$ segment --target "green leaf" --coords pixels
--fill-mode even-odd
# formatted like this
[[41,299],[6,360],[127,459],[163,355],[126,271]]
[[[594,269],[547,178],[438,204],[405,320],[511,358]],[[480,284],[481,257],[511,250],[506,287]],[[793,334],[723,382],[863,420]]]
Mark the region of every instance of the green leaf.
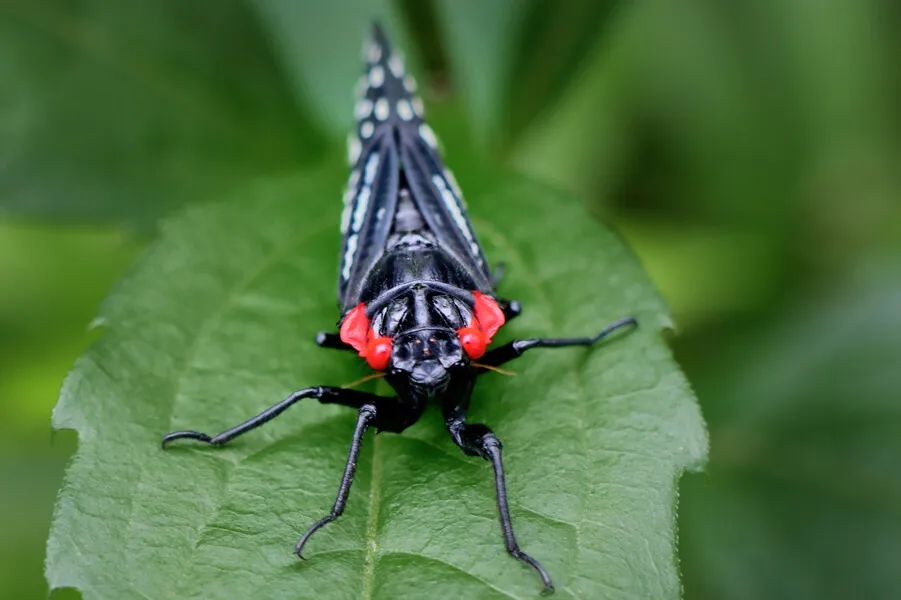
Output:
[[444,32],[450,66],[466,101],[477,133],[483,143],[496,141],[502,131],[501,111],[503,107],[504,93],[511,73],[516,34],[520,30],[528,3],[506,0],[487,3],[474,0],[443,0],[436,3],[440,17],[439,22]]
[[441,16],[440,23],[445,35],[450,66],[469,105],[476,131],[483,141],[505,149],[537,115],[553,107],[565,96],[571,81],[592,49],[604,38],[618,2],[614,0],[592,0],[564,3],[546,0],[480,2],[476,0],[442,0],[436,4]]
[[[268,183],[241,192],[233,202],[193,208],[165,225],[160,239],[112,294],[101,312],[105,333],[75,365],[54,414],[54,427],[77,429],[81,443],[61,493],[48,546],[47,574],[51,587],[78,587],[86,600],[135,598],[395,598],[415,592],[422,597],[533,598],[540,590],[539,577],[505,553],[497,517],[491,470],[485,461],[464,456],[451,442],[436,410],[404,434],[368,435],[346,514],[311,540],[303,565],[291,552],[298,537],[331,507],[356,416],[346,408],[305,403],[223,449],[182,445],[163,452],[158,443],[165,432],[189,427],[216,433],[262,410],[300,386],[349,383],[367,372],[353,354],[320,349],[312,342],[316,331],[332,328],[338,316],[334,296],[342,171]],[[676,483],[683,469],[699,467],[706,455],[706,435],[696,402],[660,334],[670,319],[632,254],[613,235],[585,216],[578,201],[527,181],[507,176],[473,204],[474,224],[491,258],[508,263],[502,294],[524,301],[524,315],[503,329],[504,336],[585,335],[624,315],[636,314],[642,327],[601,347],[532,352],[515,363],[516,377],[488,374],[476,387],[470,419],[491,425],[504,442],[513,516],[521,544],[550,569],[560,598],[678,598],[680,588],[675,558]]]
[[239,0],[205,2],[178,0],[105,0],[22,2],[18,0],[0,0],[0,159],[0,212],[85,220],[123,220],[145,224],[172,207],[199,197],[209,198],[248,177],[281,172],[314,159],[322,150],[322,141],[302,115],[280,74],[252,12]]
[[407,62],[416,62],[416,57],[412,55],[413,47],[406,36],[401,15],[388,0],[345,0],[341,2],[321,2],[290,0],[251,0],[252,4],[270,33],[289,80],[293,83],[296,95],[314,111],[321,126],[340,137],[345,135],[350,125],[354,98],[352,91],[362,72],[361,53],[362,44],[375,19],[379,20],[387,30],[396,50],[408,49]]
[[708,476],[687,476],[682,485],[680,540],[687,598],[835,600],[854,597],[895,598],[901,585],[897,562],[901,533],[901,471],[896,467],[901,445],[898,393],[901,383],[897,361],[901,348],[901,284],[897,262],[874,272],[873,282],[854,281],[855,288],[820,295],[746,339],[725,340],[724,348],[737,348],[716,364],[696,365],[696,381],[703,398],[713,401],[704,411],[710,422],[713,450]]

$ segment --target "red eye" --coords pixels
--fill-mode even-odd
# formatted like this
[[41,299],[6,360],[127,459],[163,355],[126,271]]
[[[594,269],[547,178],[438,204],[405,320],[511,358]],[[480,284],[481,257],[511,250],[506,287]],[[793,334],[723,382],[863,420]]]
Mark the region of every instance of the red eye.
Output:
[[365,358],[370,367],[378,371],[382,371],[386,369],[389,363],[392,352],[392,339],[389,337],[376,337],[369,342],[365,352]]
[[464,350],[469,357],[474,360],[482,357],[485,353],[487,344],[483,333],[479,330],[473,327],[465,327],[457,330],[458,335]]

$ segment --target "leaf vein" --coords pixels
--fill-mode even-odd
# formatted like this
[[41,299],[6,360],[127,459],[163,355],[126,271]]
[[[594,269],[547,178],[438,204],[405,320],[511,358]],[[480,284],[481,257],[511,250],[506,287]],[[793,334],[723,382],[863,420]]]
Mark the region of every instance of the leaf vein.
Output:
[[383,553],[381,557],[394,556],[402,556],[440,564],[469,577],[504,596],[515,600],[519,599],[510,593],[496,586],[487,580],[448,562],[439,558],[398,550],[391,550]]

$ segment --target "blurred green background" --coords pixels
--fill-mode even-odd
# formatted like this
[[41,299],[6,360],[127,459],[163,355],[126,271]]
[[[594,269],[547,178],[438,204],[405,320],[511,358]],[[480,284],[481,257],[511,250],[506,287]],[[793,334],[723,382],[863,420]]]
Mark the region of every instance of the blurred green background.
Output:
[[55,494],[76,441],[68,432],[51,435],[48,418],[64,375],[91,338],[88,326],[104,296],[154,236],[159,218],[186,202],[209,201],[242,181],[309,167],[340,149],[348,124],[362,31],[372,14],[380,14],[418,75],[431,119],[464,188],[474,160],[521,170],[581,194],[593,216],[613,224],[636,250],[672,307],[679,329],[671,344],[699,395],[712,438],[708,472],[683,478],[680,502],[680,556],[686,599],[901,598],[901,218],[901,4],[893,0],[631,0],[372,1],[214,0],[0,0],[0,423],[0,598],[44,598],[43,553]]

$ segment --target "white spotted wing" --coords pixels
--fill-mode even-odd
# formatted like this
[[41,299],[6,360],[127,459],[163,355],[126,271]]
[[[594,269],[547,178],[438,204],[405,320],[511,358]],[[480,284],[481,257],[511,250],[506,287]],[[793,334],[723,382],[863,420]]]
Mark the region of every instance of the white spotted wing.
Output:
[[341,225],[343,237],[339,275],[339,302],[345,309],[356,304],[369,272],[383,254],[392,228],[402,185],[408,189],[416,207],[439,246],[470,272],[482,288],[490,290],[490,273],[482,250],[467,216],[462,196],[453,176],[444,166],[438,153],[436,135],[423,119],[422,101],[414,95],[416,83],[412,76],[405,74],[402,56],[392,51],[382,31],[377,28],[364,47],[365,72],[358,85],[354,116],[358,125],[348,141],[349,160],[353,168],[345,194]]

